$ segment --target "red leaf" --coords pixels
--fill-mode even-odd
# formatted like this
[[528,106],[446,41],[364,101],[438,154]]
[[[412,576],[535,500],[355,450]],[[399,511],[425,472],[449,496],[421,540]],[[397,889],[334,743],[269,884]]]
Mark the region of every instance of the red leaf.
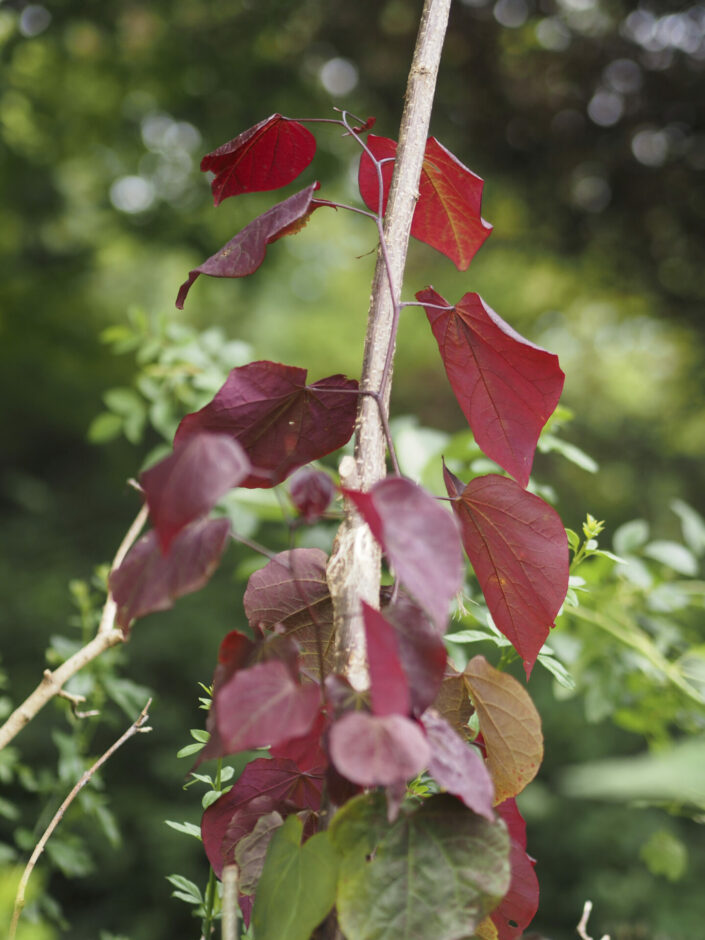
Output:
[[[475,254],[490,234],[493,227],[481,218],[481,205],[483,180],[467,168],[432,136],[427,142],[419,185],[419,196],[412,221],[411,235],[449,257],[460,270],[466,270]],[[377,160],[389,160],[381,168],[383,183],[383,205],[385,212],[390,187],[397,144],[391,139],[369,134],[367,146]],[[366,152],[362,153],[359,171],[359,186],[362,198],[371,211],[377,212],[379,204],[379,180],[376,166]]]
[[211,184],[215,207],[226,198],[244,193],[268,191],[282,187],[293,181],[312,161],[316,148],[315,138],[304,126],[279,114],[274,114],[203,157],[200,167],[202,171],[211,171],[216,174]]
[[429,770],[434,779],[448,792],[460,798],[468,808],[492,821],[494,817],[493,807],[494,799],[494,786],[490,775],[480,754],[457,734],[448,722],[431,708],[421,717],[421,722],[426,732],[431,751]]
[[244,448],[253,466],[253,472],[239,484],[246,487],[271,487],[278,484],[297,468],[336,450],[345,444],[352,435],[357,407],[357,382],[337,374],[307,385],[305,369],[268,361],[257,361],[232,370],[223,386],[211,402],[199,411],[185,416],[177,430],[174,442],[179,443],[197,432],[205,430],[229,434]]
[[320,187],[316,181],[305,189],[283,201],[252,221],[215,254],[189,273],[189,277],[180,287],[176,302],[177,308],[181,309],[192,285],[201,273],[215,277],[237,278],[246,276],[257,270],[264,261],[267,245],[288,234],[293,234],[304,225],[309,215],[322,204],[313,199],[313,192]]
[[117,606],[117,623],[126,633],[133,621],[149,613],[171,608],[176,598],[197,591],[206,584],[217,566],[229,536],[230,525],[227,519],[199,519],[181,531],[173,541],[167,556],[162,553],[154,530],[150,531],[135,544],[119,567],[111,573],[109,581],[110,589]]
[[208,512],[227,491],[243,481],[250,470],[250,463],[240,444],[225,434],[202,433],[198,433],[175,443],[174,452],[140,475],[140,482],[145,494],[151,520],[157,532],[162,551],[167,552],[172,541],[187,524]]
[[259,758],[249,763],[231,790],[209,807],[203,815],[201,827],[204,847],[211,865],[217,876],[221,877],[224,864],[232,862],[235,845],[245,835],[253,829],[258,817],[274,810],[285,816],[302,809],[317,811],[320,807],[323,776],[323,769],[302,772],[290,760]]
[[444,467],[444,476],[448,492],[453,500],[453,507],[460,521],[463,544],[477,577],[496,626],[512,643],[521,656],[528,676],[566,595],[568,586],[568,547],[566,534],[558,514],[540,498],[526,491],[511,479],[497,475],[478,476],[465,486]]
[[379,611],[362,601],[368,663],[370,679],[370,698],[373,714],[380,716],[396,714],[409,715],[411,707],[408,681],[400,661],[397,641],[394,628]]
[[516,801],[512,799],[499,804],[495,809],[508,826],[510,838],[510,854],[511,880],[508,892],[491,916],[497,928],[499,940],[515,940],[523,935],[524,930],[528,927],[536,913],[539,901],[539,886],[532,861],[525,851],[526,843],[525,824],[516,806]]
[[290,498],[294,506],[307,524],[317,521],[328,507],[335,493],[335,487],[330,476],[323,471],[304,468],[292,478],[289,491]]
[[320,679],[316,634],[318,630],[326,670],[331,670],[333,663],[333,610],[326,578],[327,555],[319,549],[302,548],[280,553],[266,565],[251,575],[243,599],[244,608],[250,624],[253,628],[268,631],[279,625],[287,636],[295,640],[299,648],[302,673],[314,679]]
[[379,716],[363,712],[349,712],[332,725],[329,741],[330,756],[339,773],[351,781],[365,787],[381,785],[385,786],[410,779],[419,773],[428,765],[430,754],[429,746],[425,736],[419,725],[410,719],[398,714]]
[[441,637],[421,609],[403,594],[401,594],[394,605],[384,608],[383,613],[395,631],[400,662],[408,682],[412,713],[418,717],[432,704],[439,692],[443,680],[447,658],[446,648]]
[[270,748],[270,752],[273,758],[292,760],[301,771],[307,771],[317,768],[325,767],[328,762],[327,755],[322,746],[322,736],[326,723],[326,716],[321,710],[314,723],[305,735],[282,742]]
[[450,601],[462,584],[463,568],[459,535],[454,519],[430,494],[407,479],[396,477],[389,477],[375,484],[368,493],[345,490],[345,495],[351,499],[382,547],[396,574],[406,589],[428,613],[440,632],[445,631]]
[[293,680],[287,666],[277,659],[235,672],[221,687],[213,702],[217,717],[217,727],[224,753],[229,754],[252,748],[274,745],[307,734],[317,717],[320,701],[320,689],[314,684],[300,685]]
[[445,310],[436,307],[449,305],[432,287],[416,293],[417,300],[424,304],[453,391],[480,447],[524,486],[528,483],[537,442],[541,430],[558,403],[565,378],[558,364],[558,357],[524,339],[485,304],[477,293],[466,293],[458,304]]

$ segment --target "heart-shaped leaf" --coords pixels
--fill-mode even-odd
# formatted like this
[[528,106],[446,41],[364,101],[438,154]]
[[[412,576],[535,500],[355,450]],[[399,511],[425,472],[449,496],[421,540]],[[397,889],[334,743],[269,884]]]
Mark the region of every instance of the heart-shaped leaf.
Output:
[[428,765],[430,751],[425,735],[417,723],[406,717],[396,714],[378,716],[363,712],[349,712],[332,725],[329,740],[329,750],[331,759],[338,771],[349,780],[362,786],[385,786],[414,777]]
[[395,631],[399,658],[404,673],[407,679],[412,713],[418,717],[433,703],[439,693],[445,672],[447,657],[445,645],[441,637],[424,612],[405,593],[401,593],[393,605],[385,607],[383,613]]
[[216,175],[211,184],[215,207],[226,198],[248,192],[270,191],[284,186],[293,181],[311,162],[315,153],[316,143],[314,136],[302,125],[279,114],[273,114],[202,158],[200,169],[205,172],[210,171]]
[[289,494],[293,505],[306,523],[312,523],[318,520],[328,507],[335,494],[335,487],[329,474],[325,472],[308,468],[304,468],[295,474],[290,483]]
[[177,308],[182,309],[193,282],[202,274],[224,278],[237,278],[247,276],[257,270],[264,261],[267,245],[288,234],[294,234],[302,228],[313,211],[326,203],[313,200],[313,194],[320,186],[316,182],[280,203],[252,221],[215,254],[189,273],[189,277],[180,287],[176,302]]
[[[483,180],[467,168],[432,136],[427,141],[419,185],[419,196],[412,220],[411,235],[449,257],[460,270],[466,270],[475,254],[490,234],[493,228],[481,218]],[[383,212],[386,208],[397,147],[396,141],[370,134],[367,140],[368,148],[377,161],[385,160],[381,168],[383,183]],[[379,178],[376,166],[366,151],[362,153],[358,181],[362,198],[371,211],[377,212],[379,204]]]
[[427,612],[440,632],[444,632],[448,617],[449,603],[462,584],[463,568],[460,541],[456,524],[451,514],[425,490],[408,480],[400,477],[388,477],[374,485],[368,493],[345,489],[345,495],[350,498],[380,544],[395,572],[406,589]]
[[454,510],[460,521],[462,541],[481,587],[490,612],[497,627],[510,641],[522,658],[527,678],[567,593],[569,572],[569,557],[566,533],[559,515],[540,498],[528,492],[509,478],[497,475],[478,476],[466,486],[444,467],[444,477]]
[[493,820],[494,787],[492,779],[479,752],[461,738],[445,719],[431,708],[422,715],[421,722],[426,732],[431,751],[429,770],[431,774],[441,787],[462,800],[468,808],[491,821]]
[[183,529],[172,541],[168,554],[164,555],[160,547],[155,530],[150,531],[134,545],[120,566],[111,573],[109,580],[110,590],[117,606],[116,622],[126,634],[133,621],[149,613],[171,608],[175,599],[198,590],[207,583],[217,566],[230,534],[230,525],[227,519],[199,519]]
[[528,693],[519,682],[507,673],[495,669],[487,663],[483,656],[476,656],[467,664],[464,677],[475,706],[483,739],[486,747],[488,765],[495,785],[495,799],[499,803],[520,793],[536,775],[543,757],[543,740],[540,717]]
[[244,481],[250,471],[250,463],[241,445],[226,434],[200,432],[175,443],[174,452],[140,475],[140,483],[144,492],[151,520],[157,532],[162,551],[166,553],[177,534],[191,521],[206,514],[228,490]]
[[518,810],[514,799],[509,799],[497,806],[496,811],[504,820],[509,832],[510,840],[510,856],[511,878],[509,890],[491,916],[493,922],[497,929],[498,940],[519,940],[537,912],[539,900],[539,885],[534,869],[534,863],[526,852],[526,842],[525,823]]
[[370,698],[373,714],[380,716],[396,714],[408,715],[411,709],[408,680],[400,662],[397,640],[394,629],[381,613],[363,601],[362,605],[370,683]]
[[203,430],[232,435],[246,452],[254,470],[239,484],[245,487],[271,487],[278,484],[297,468],[342,447],[352,435],[357,407],[357,382],[337,373],[308,385],[306,369],[268,361],[256,361],[232,370],[225,383],[210,403],[197,412],[187,415],[181,422],[174,437],[177,444]]
[[466,293],[456,306],[449,306],[443,297],[430,287],[416,294],[416,299],[423,303],[453,391],[479,445],[485,453],[515,477],[522,486],[527,486],[539,434],[558,403],[565,377],[558,364],[558,357],[524,339],[487,306],[477,293]]

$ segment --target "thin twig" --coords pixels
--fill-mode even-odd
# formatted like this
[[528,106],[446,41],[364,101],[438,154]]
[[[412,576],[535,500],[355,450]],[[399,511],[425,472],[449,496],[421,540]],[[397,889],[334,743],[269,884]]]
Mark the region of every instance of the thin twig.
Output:
[[[579,937],[583,940],[593,940],[587,933],[587,925],[593,906],[591,900],[586,900],[584,906],[581,919],[576,929]],[[600,940],[610,940],[610,936],[606,934]]]
[[152,730],[149,726],[145,727],[152,699],[150,698],[135,721],[130,726],[81,777],[58,809],[42,836],[36,845],[21,877],[16,894],[12,920],[8,940],[14,940],[20,916],[25,903],[25,893],[30,876],[48,841],[70,805],[82,789],[106,761],[129,739],[138,733],[148,732]]
[[222,901],[222,940],[237,940],[237,933],[239,916],[238,915],[239,871],[238,866],[234,864],[224,866],[222,881],[223,890]]

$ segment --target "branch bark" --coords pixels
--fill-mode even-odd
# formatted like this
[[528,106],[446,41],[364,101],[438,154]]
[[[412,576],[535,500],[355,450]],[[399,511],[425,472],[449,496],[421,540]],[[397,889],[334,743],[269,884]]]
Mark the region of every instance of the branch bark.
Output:
[[[111,594],[108,593],[97,632],[95,637],[54,671],[45,670],[41,681],[31,694],[11,714],[0,728],[0,751],[4,748],[37,714],[53,697],[61,693],[64,685],[71,677],[108,649],[124,641],[125,637],[122,631],[114,628],[116,606]],[[140,510],[120,545],[111,566],[111,572],[121,564],[130,548],[138,536],[147,518],[147,509],[145,504]]]
[[[449,16],[450,0],[425,0],[406,92],[394,170],[372,287],[360,389],[380,393],[379,408],[388,416],[392,369],[387,363],[394,351],[403,277],[413,212],[415,208],[441,53]],[[336,640],[336,670],[345,674],[356,688],[361,689],[368,685],[361,601],[379,607],[381,553],[365,522],[348,506],[345,520],[339,529],[327,573],[334,609]],[[363,394],[358,407],[355,437],[355,457],[341,460],[340,474],[343,487],[367,490],[386,474],[386,442],[376,399]]]

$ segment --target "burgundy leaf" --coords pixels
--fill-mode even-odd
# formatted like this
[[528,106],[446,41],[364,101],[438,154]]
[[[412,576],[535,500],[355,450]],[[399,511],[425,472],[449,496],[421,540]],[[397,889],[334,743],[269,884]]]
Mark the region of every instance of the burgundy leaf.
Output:
[[408,591],[427,612],[440,632],[445,631],[450,601],[461,586],[463,574],[462,554],[457,526],[452,516],[431,495],[409,480],[398,477],[389,477],[375,484],[368,493],[346,490],[345,495],[350,497],[382,547],[397,576]]
[[535,915],[538,908],[539,898],[539,886],[532,859],[526,853],[525,823],[518,811],[515,800],[511,799],[498,805],[495,810],[504,820],[509,830],[511,879],[509,890],[491,916],[497,930],[499,940],[516,940],[521,937]]
[[322,746],[322,737],[326,722],[325,714],[321,711],[311,727],[303,736],[290,739],[271,747],[270,752],[273,758],[287,759],[292,761],[302,771],[308,771],[317,768],[325,767],[328,762],[327,755]]
[[311,162],[315,153],[316,143],[314,136],[304,126],[279,114],[274,114],[203,157],[200,168],[203,172],[211,171],[216,175],[211,184],[215,207],[226,198],[244,193],[268,191],[282,187],[293,181]]
[[171,608],[176,598],[197,591],[207,583],[218,564],[230,534],[230,525],[227,519],[199,519],[182,530],[174,539],[166,556],[162,553],[155,530],[150,531],[135,544],[119,567],[111,573],[109,581],[110,589],[117,606],[117,623],[126,634],[133,621],[149,613]]
[[177,430],[174,442],[179,443],[196,433],[206,430],[232,435],[244,449],[255,469],[240,485],[247,487],[271,487],[281,482],[295,469],[342,447],[352,435],[357,407],[357,382],[337,374],[307,385],[305,369],[268,361],[256,361],[232,370],[223,386],[211,402],[199,411],[185,416]]
[[293,477],[290,484],[289,495],[294,506],[307,524],[317,521],[328,507],[335,493],[335,487],[329,474],[322,471],[304,468]]
[[432,287],[416,293],[416,299],[423,303],[453,391],[479,445],[485,453],[515,477],[522,486],[527,486],[539,433],[559,402],[565,376],[558,365],[558,357],[524,339],[487,306],[477,293],[466,293],[458,304],[447,309],[437,309],[450,306]]
[[[218,655],[218,662],[214,673],[212,685],[212,699],[216,700],[223,685],[238,671],[246,667],[252,656],[255,648],[254,642],[243,633],[233,630],[228,633],[220,644]],[[209,740],[199,753],[194,769],[204,761],[223,755],[224,751],[223,743],[218,730],[217,711],[216,707],[211,707],[208,713],[206,724],[206,728],[209,734]]]
[[411,719],[395,714],[379,716],[363,712],[349,712],[332,725],[329,741],[330,757],[339,772],[351,781],[365,787],[386,786],[412,778],[422,771],[428,764],[430,753],[428,742],[419,725]]
[[558,514],[540,498],[526,491],[511,479],[497,475],[478,476],[465,486],[444,467],[444,475],[448,492],[453,501],[453,507],[460,521],[463,544],[477,577],[496,626],[512,643],[522,658],[528,676],[567,593],[569,560],[566,534]]
[[445,719],[431,708],[422,716],[421,721],[426,732],[431,751],[429,770],[434,779],[448,792],[460,798],[468,808],[492,821],[493,820],[494,786],[490,775],[481,756],[474,748],[461,738]]
[[221,797],[204,812],[201,827],[204,847],[211,865],[217,876],[221,877],[223,865],[232,862],[234,849],[238,841],[253,829],[259,817],[274,810],[285,816],[302,809],[317,811],[320,807],[323,769],[302,772],[290,760],[259,758],[249,763],[230,791]]
[[140,482],[145,494],[151,520],[157,532],[162,551],[167,552],[173,539],[191,521],[206,514],[228,490],[240,483],[250,472],[249,461],[240,444],[226,435],[200,432],[178,442],[170,455],[140,475]]
[[396,636],[399,659],[408,682],[412,713],[418,717],[433,703],[440,690],[444,675],[447,658],[446,648],[441,637],[422,610],[406,595],[402,593],[394,604],[383,609],[383,613],[394,629]]
[[189,277],[180,287],[176,302],[177,308],[181,309],[193,283],[202,273],[214,277],[237,278],[247,276],[257,270],[264,261],[267,245],[286,235],[295,233],[303,227],[312,211],[324,204],[313,199],[313,194],[320,184],[314,183],[280,203],[252,221],[215,254],[189,273]]
[[370,697],[373,714],[380,716],[396,714],[409,715],[411,708],[408,682],[399,658],[397,641],[394,629],[381,613],[362,601],[368,664],[370,679]]
[[[481,218],[483,180],[467,168],[432,136],[427,142],[419,185],[419,196],[412,220],[411,235],[449,257],[460,270],[466,270],[473,257],[492,231],[492,227]],[[397,146],[396,142],[387,138],[369,135],[367,141],[368,148],[377,160],[388,160],[381,167],[383,182],[383,208],[385,212],[390,187]],[[362,153],[358,181],[362,198],[370,210],[377,213],[379,204],[379,180],[376,166],[366,152]]]
[[252,748],[274,745],[307,734],[318,714],[321,691],[313,684],[300,685],[293,680],[286,665],[275,659],[234,673],[220,689],[212,707],[217,711],[217,728],[225,754],[229,754]]
[[326,672],[333,667],[333,609],[326,577],[327,556],[319,549],[302,548],[280,553],[266,565],[251,575],[244,595],[243,602],[248,621],[253,628],[269,631],[279,624],[284,630],[286,635],[294,639],[299,647],[301,672],[314,679],[320,678],[316,635],[318,631]]

